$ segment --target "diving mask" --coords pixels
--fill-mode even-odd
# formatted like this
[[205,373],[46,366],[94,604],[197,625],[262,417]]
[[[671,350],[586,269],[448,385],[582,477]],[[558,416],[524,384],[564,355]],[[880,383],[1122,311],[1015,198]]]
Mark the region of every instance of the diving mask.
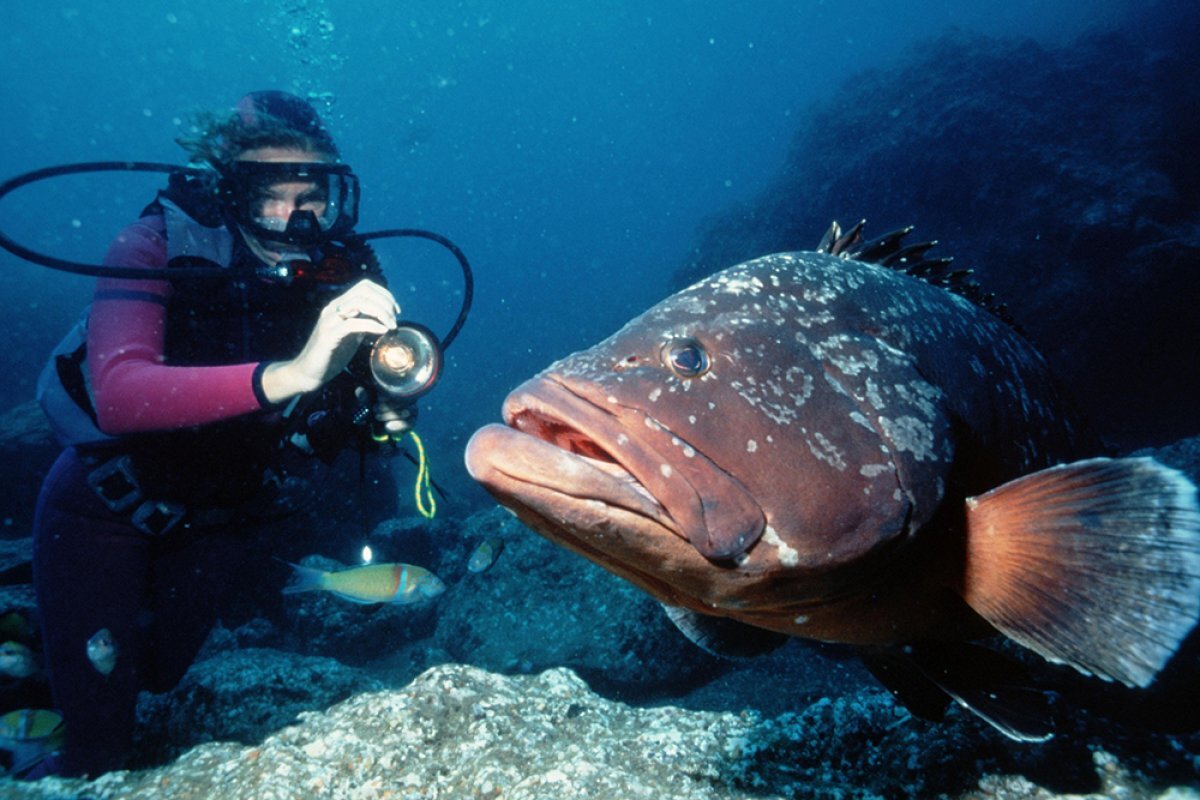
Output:
[[223,169],[219,187],[220,196],[238,224],[249,234],[262,241],[294,245],[307,248],[316,246],[349,234],[357,222],[359,194],[358,180],[348,165],[319,162],[282,162],[236,161]]

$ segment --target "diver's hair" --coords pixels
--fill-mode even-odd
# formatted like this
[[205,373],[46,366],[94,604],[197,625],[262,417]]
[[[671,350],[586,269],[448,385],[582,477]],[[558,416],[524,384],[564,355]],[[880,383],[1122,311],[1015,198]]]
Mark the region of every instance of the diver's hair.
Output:
[[219,170],[238,159],[240,154],[248,150],[265,147],[293,148],[322,154],[332,161],[340,161],[340,154],[331,139],[326,136],[319,137],[300,131],[282,118],[259,112],[253,124],[248,124],[240,113],[220,114],[209,111],[197,114],[191,126],[192,134],[178,137],[175,141],[188,153],[191,163],[203,162]]

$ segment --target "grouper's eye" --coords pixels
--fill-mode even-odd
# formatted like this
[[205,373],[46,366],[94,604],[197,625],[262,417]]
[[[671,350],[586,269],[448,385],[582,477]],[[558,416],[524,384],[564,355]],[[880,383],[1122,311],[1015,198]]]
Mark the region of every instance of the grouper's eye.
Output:
[[662,346],[661,353],[661,358],[664,365],[680,378],[689,379],[699,377],[708,371],[711,366],[711,360],[707,351],[700,343],[693,339],[688,338],[671,340]]

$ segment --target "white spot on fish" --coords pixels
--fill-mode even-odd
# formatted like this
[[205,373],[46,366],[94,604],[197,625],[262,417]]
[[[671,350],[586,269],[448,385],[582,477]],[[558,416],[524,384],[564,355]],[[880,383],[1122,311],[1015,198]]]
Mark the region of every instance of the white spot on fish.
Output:
[[868,378],[865,382],[866,395],[867,401],[877,410],[882,410],[885,406],[885,402],[876,383],[872,379]]
[[795,625],[803,625],[807,623],[809,619],[808,615],[801,614],[795,617],[793,621]]
[[777,556],[781,565],[787,567],[793,567],[799,565],[799,555],[797,551],[785,543],[780,537],[777,532],[772,526],[768,525],[763,533],[761,541],[768,545],[775,547],[778,551]]
[[655,387],[651,392],[648,399],[652,402],[656,402],[660,396],[662,391],[661,387]]
[[840,471],[844,471],[847,467],[843,452],[836,445],[820,432],[814,432],[813,437],[819,446],[814,446],[813,441],[808,442],[810,451],[820,460],[830,464]]
[[881,474],[891,471],[891,466],[887,464],[869,464],[861,466],[859,472],[865,477],[874,478]]
[[629,439],[628,435],[624,433],[620,433],[617,438],[617,443],[622,446],[629,444]]
[[747,441],[746,448],[747,452],[752,453],[756,452],[758,446],[756,441],[752,439]]
[[936,460],[933,431],[929,423],[907,415],[893,420],[883,417],[879,418],[880,426],[887,438],[899,452],[910,452],[918,461],[929,460]]
[[739,295],[747,293],[754,295],[758,295],[763,286],[762,282],[756,277],[743,274],[738,275],[722,275],[716,281],[723,291],[730,294]]
[[670,466],[666,464],[662,464],[660,467],[660,473],[666,478],[671,478],[673,474],[673,470]]

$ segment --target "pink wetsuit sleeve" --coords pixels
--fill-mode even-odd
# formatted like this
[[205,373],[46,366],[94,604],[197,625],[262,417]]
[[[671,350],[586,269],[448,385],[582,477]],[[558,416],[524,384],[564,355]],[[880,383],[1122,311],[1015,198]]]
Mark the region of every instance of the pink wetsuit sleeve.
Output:
[[[87,357],[94,405],[100,430],[112,435],[182,428],[218,421],[260,410],[266,402],[256,388],[262,363],[196,367],[170,366],[164,363],[166,305],[172,289],[167,281],[104,279],[98,281],[89,317]],[[104,264],[156,268],[166,266],[165,226],[161,217],[146,217],[123,230],[108,250]]]

